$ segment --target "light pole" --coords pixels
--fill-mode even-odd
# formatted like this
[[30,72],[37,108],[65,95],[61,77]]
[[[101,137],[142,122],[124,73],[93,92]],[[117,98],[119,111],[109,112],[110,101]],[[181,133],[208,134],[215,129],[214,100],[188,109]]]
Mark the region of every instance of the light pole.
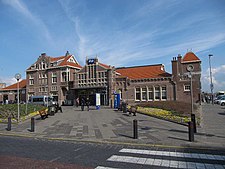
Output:
[[210,74],[210,78],[211,84],[210,82],[211,96],[212,104],[214,104],[213,97],[213,88],[214,88],[212,80],[212,76],[211,63],[211,57],[214,55],[210,54],[207,56],[209,56],[209,60]]
[[191,114],[193,114],[193,92],[192,79],[192,71],[194,70],[194,66],[190,64],[190,65],[187,66],[187,70],[189,73],[190,82],[190,86],[191,100]]
[[18,115],[17,120],[19,123],[20,115],[19,102],[19,81],[21,78],[21,74],[17,73],[16,75],[15,73],[15,77],[17,81],[17,99],[18,111]]

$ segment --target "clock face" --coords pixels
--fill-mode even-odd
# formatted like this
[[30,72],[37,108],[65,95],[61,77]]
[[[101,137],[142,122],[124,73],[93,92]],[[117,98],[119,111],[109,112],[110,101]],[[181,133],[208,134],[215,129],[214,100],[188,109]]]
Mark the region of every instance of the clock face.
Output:
[[194,70],[194,66],[191,64],[190,63],[187,67],[187,69],[190,73],[191,72]]
[[15,77],[17,80],[21,79],[21,74],[17,73],[16,75],[15,73]]
[[92,64],[96,61],[94,59],[88,59],[88,64]]

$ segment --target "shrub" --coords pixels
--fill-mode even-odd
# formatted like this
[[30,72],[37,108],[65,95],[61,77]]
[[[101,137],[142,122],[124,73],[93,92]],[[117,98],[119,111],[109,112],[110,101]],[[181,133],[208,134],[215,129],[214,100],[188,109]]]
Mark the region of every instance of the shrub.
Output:
[[[17,116],[18,109],[17,104],[9,104],[5,105],[0,105],[0,118],[8,118],[10,115],[12,118],[16,118]],[[20,109],[20,116],[25,116],[35,111],[37,111],[45,108],[44,106],[38,105],[28,104],[27,107],[27,114],[26,111],[26,104],[21,104],[19,105]]]
[[[138,105],[136,106],[143,107],[156,108],[166,110],[173,112],[174,115],[177,115],[185,117],[187,116],[189,117],[191,113],[191,104],[189,103],[180,102],[176,101],[157,101],[155,102],[148,102],[136,104]],[[197,110],[197,106],[195,104],[194,107],[194,111]]]

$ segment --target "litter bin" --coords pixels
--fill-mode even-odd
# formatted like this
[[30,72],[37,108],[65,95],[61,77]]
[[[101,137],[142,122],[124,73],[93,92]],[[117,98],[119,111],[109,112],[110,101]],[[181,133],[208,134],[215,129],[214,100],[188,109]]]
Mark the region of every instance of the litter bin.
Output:
[[56,110],[55,107],[56,106],[49,106],[48,109],[48,113],[51,117],[52,116],[54,115]]

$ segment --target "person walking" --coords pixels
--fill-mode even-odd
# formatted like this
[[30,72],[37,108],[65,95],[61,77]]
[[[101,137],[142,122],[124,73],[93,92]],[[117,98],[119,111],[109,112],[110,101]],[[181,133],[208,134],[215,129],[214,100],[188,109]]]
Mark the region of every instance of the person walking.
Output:
[[87,110],[89,111],[90,102],[88,97],[86,101]]
[[80,106],[79,105],[79,98],[80,97],[76,98],[76,107]]
[[81,110],[84,111],[85,101],[83,97],[81,100]]

